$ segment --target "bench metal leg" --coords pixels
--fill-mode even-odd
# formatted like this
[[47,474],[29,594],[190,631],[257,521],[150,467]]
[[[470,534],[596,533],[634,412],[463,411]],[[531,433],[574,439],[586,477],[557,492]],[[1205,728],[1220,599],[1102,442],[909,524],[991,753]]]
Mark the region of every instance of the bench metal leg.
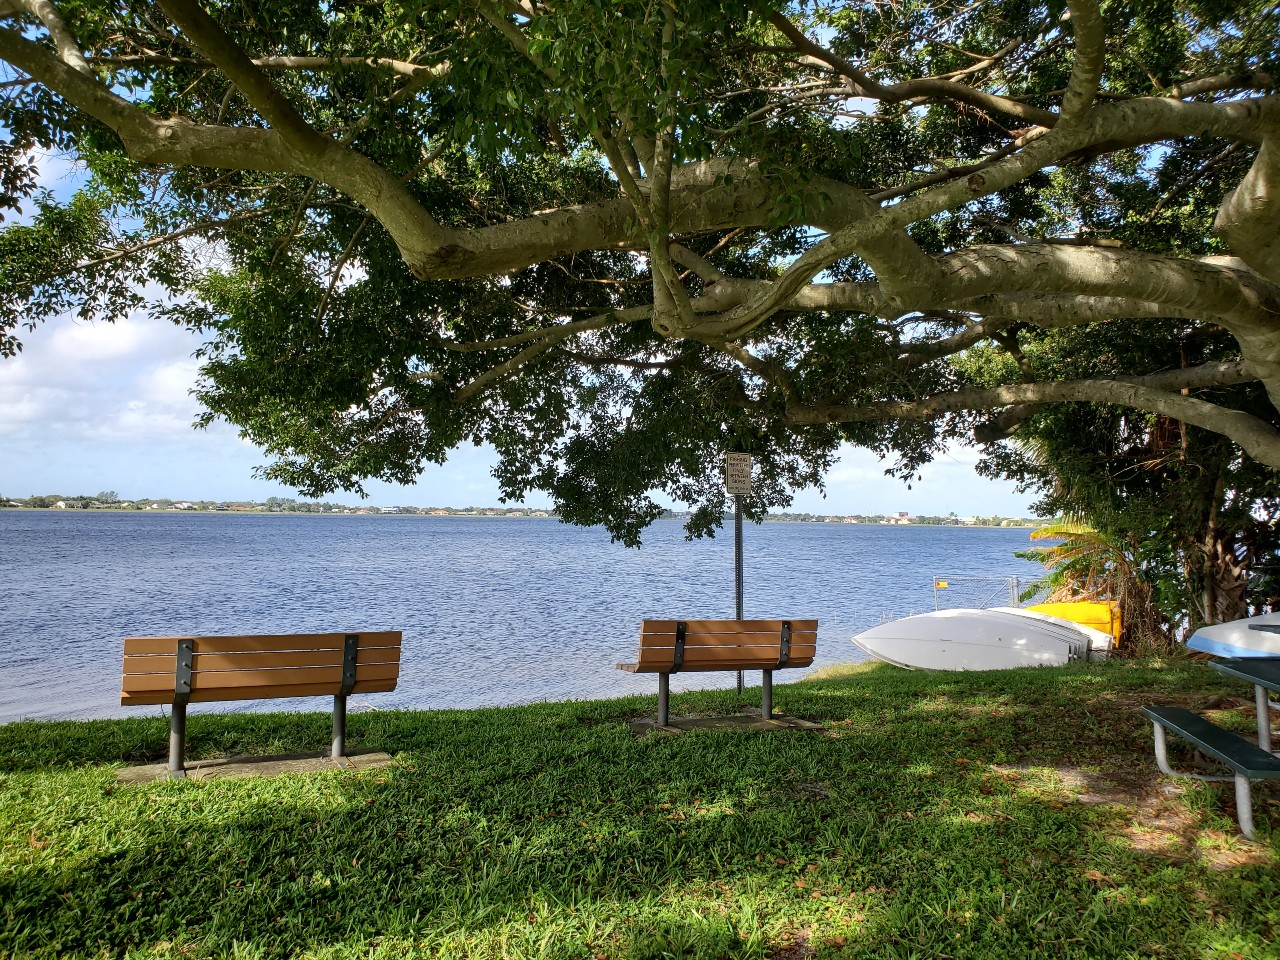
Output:
[[1160,771],[1170,777],[1195,779],[1211,782],[1226,782],[1239,779],[1233,775],[1225,776],[1178,772],[1172,769],[1167,757],[1167,741],[1165,728],[1158,723],[1153,722],[1156,760]]
[[1235,777],[1235,786],[1238,821],[1243,835],[1250,840],[1254,840],[1254,825],[1252,816],[1251,787],[1249,777],[1238,773]]
[[669,693],[670,695],[669,683],[670,677],[668,673],[659,673],[658,714],[658,726],[667,726],[669,721]]
[[331,757],[335,759],[342,758],[345,754],[346,714],[347,702],[347,695],[337,694],[334,698],[332,732],[332,742]]
[[773,707],[772,670],[764,670],[762,673],[762,695],[761,716],[765,719],[771,719],[773,712]]
[[184,762],[184,750],[187,703],[174,703],[171,708],[170,723],[169,754],[168,766],[170,777],[174,779],[181,779],[186,777]]
[[1219,776],[1177,772],[1172,769],[1167,758],[1167,748],[1166,731],[1160,724],[1153,722],[1156,758],[1158,766],[1161,772],[1171,777],[1196,779],[1204,781],[1219,782],[1234,781],[1236,798],[1237,816],[1242,835],[1249,840],[1255,839],[1251,794],[1251,783],[1248,777],[1242,774],[1237,774],[1230,776]]
[[1259,746],[1268,752],[1272,752],[1272,743],[1270,727],[1270,702],[1267,688],[1255,684],[1255,701],[1257,713],[1257,723]]

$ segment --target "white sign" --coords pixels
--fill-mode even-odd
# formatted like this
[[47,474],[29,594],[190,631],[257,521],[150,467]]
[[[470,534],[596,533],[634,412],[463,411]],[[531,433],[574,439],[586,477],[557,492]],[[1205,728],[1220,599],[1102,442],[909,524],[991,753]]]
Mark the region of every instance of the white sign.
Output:
[[746,495],[750,493],[753,460],[751,454],[727,452],[725,456],[724,467],[724,480],[726,492],[732,495]]

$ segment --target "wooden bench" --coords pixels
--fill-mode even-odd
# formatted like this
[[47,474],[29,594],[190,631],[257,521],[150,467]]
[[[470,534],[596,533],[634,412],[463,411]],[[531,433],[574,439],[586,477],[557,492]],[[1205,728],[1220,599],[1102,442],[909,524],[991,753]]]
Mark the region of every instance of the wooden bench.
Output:
[[191,637],[134,637],[125,639],[121,705],[171,704],[169,767],[171,778],[185,777],[184,750],[187,704],[193,702],[328,695],[334,696],[332,754],[335,759],[345,755],[346,701],[351,693],[391,692],[397,685],[402,634],[398,632],[348,633]]
[[667,727],[669,719],[669,680],[672,673],[694,671],[718,671],[761,670],[763,675],[761,716],[772,717],[772,672],[778,669],[810,666],[815,655],[817,620],[643,620],[636,663],[618,664],[619,669],[634,673],[657,673],[659,677],[658,725]]
[[[1153,722],[1157,765],[1165,775],[1213,781],[1235,781],[1238,819],[1244,837],[1255,839],[1252,813],[1251,781],[1255,779],[1280,779],[1280,758],[1238,735],[1219,727],[1192,711],[1176,707],[1141,707],[1141,712]],[[1172,769],[1167,757],[1166,730],[1170,731],[1193,744],[1204,753],[1233,770],[1232,776],[1215,776],[1177,772]]]

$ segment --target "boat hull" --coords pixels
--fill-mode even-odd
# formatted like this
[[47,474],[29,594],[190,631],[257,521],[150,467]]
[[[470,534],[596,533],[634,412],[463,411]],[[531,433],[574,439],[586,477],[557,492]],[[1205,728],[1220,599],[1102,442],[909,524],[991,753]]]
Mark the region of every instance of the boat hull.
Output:
[[1257,626],[1266,626],[1280,629],[1280,613],[1271,613],[1202,627],[1187,640],[1187,648],[1219,656],[1238,658],[1280,657],[1280,632],[1251,629]]
[[[854,637],[853,644],[874,658],[908,668],[973,671],[1061,665],[1087,656],[1093,639],[1075,624],[1042,614],[1030,614],[1010,609],[958,609],[937,611],[904,618],[877,626]],[[1089,630],[1109,641],[1107,635]]]

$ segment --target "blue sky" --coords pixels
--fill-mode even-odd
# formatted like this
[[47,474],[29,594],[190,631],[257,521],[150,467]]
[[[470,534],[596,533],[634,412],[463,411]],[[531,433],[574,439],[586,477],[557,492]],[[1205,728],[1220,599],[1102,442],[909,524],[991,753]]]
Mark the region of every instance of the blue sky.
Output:
[[[201,408],[190,394],[196,380],[196,335],[140,313],[109,323],[88,324],[65,316],[23,337],[25,348],[17,358],[0,360],[0,497],[23,497],[44,493],[89,494],[112,489],[125,499],[154,498],[236,500],[297,496],[297,491],[255,478],[252,470],[266,461],[263,454],[224,423],[202,431],[191,427]],[[884,466],[872,453],[849,448],[828,476],[826,499],[814,489],[800,492],[792,509],[820,513],[877,513],[1027,515],[1031,496],[1016,493],[1012,484],[986,480],[974,473],[975,451],[958,449],[923,468],[923,477],[909,491],[903,482],[883,476]],[[380,505],[450,506],[497,505],[499,493],[491,472],[495,459],[492,450],[467,446],[456,451],[444,466],[429,466],[414,487],[369,483],[369,503]],[[71,193],[77,178],[74,168],[60,158],[43,157],[41,181],[61,196]],[[335,494],[331,500],[356,503],[355,494]],[[528,500],[531,506],[548,506],[548,499]]]

